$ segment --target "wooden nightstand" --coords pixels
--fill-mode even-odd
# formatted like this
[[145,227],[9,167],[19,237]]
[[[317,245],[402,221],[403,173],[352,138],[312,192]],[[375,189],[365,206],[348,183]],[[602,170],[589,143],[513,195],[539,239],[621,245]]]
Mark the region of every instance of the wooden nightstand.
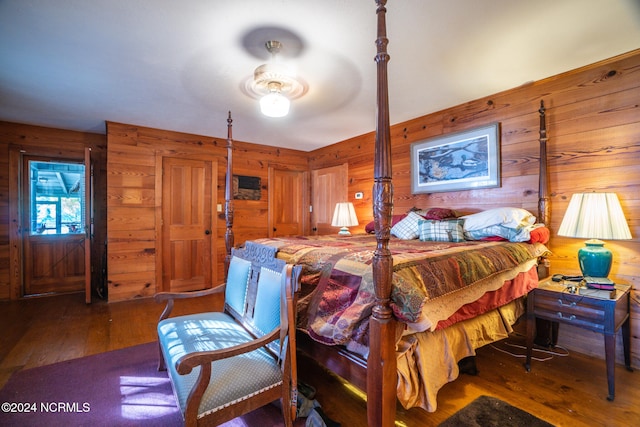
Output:
[[608,386],[608,400],[614,400],[615,394],[615,333],[622,326],[622,333],[625,365],[628,371],[632,371],[630,361],[630,321],[629,310],[631,285],[616,285],[616,292],[584,288],[580,288],[577,293],[571,293],[567,286],[571,282],[553,282],[550,278],[540,282],[538,287],[528,294],[527,307],[527,346],[525,367],[528,372],[531,368],[531,358],[533,343],[535,335],[535,321],[536,317],[583,328],[604,334],[606,363]]

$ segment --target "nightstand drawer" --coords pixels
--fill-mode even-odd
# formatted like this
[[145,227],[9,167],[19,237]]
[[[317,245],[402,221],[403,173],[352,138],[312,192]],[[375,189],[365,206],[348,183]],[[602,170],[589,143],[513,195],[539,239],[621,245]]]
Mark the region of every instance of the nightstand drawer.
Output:
[[550,293],[542,292],[536,292],[535,299],[534,315],[551,320],[572,324],[599,332],[603,332],[605,327],[605,312],[602,303],[589,299],[585,299],[578,295],[566,294],[555,292]]

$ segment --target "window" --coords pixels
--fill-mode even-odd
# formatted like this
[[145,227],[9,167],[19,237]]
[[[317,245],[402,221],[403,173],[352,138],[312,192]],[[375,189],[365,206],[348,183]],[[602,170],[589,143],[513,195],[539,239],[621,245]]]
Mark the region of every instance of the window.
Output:
[[85,204],[85,169],[84,164],[55,162],[29,161],[31,198],[30,234],[51,235],[57,235],[79,233],[83,232],[85,228],[84,208]]

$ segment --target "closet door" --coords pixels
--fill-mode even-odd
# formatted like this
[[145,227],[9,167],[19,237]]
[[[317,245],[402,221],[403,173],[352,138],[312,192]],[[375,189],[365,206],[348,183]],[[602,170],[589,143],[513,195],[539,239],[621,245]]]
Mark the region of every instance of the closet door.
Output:
[[319,235],[333,234],[338,232],[338,227],[331,227],[331,223],[336,203],[348,201],[348,163],[336,166],[313,170],[311,171],[312,189],[312,203],[311,226],[312,234]]
[[301,235],[305,235],[308,223],[308,198],[306,189],[308,185],[308,173],[304,172],[269,168],[269,183],[271,191],[269,191],[269,237]]
[[215,232],[212,221],[212,215],[215,198],[213,180],[217,175],[217,165],[208,160],[163,157],[162,192],[162,291],[186,291],[210,288],[215,281],[215,257],[213,241]]

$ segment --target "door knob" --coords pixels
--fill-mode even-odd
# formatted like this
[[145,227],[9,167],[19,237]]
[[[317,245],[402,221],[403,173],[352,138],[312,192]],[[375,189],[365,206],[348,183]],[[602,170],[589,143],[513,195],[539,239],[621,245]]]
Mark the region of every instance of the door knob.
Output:
[[209,230],[205,230],[205,234],[207,235],[211,234],[211,231]]

